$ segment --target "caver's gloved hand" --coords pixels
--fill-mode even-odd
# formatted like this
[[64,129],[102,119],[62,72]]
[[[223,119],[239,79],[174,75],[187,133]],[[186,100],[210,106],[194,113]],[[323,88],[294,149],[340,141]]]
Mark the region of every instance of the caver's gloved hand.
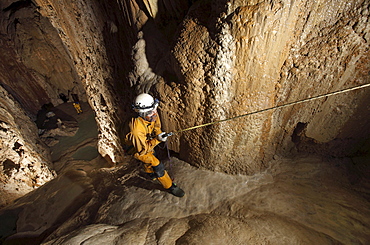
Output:
[[168,137],[170,134],[165,133],[167,132],[164,132],[160,133],[157,137],[158,140],[164,142],[166,142]]

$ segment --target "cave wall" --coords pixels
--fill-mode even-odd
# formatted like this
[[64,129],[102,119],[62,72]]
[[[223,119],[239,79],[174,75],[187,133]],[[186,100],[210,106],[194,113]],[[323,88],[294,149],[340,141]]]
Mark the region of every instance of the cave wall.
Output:
[[50,163],[50,152],[39,139],[38,134],[38,130],[35,124],[31,123],[29,117],[24,110],[7,91],[0,86],[0,167],[0,207],[7,205],[11,201],[24,195],[54,178],[55,174]]
[[[327,1],[323,2],[301,1],[230,1],[226,2],[198,1],[192,6],[182,24],[181,31],[172,50],[175,61],[178,65],[176,72],[180,82],[164,81],[156,84],[155,88],[161,96],[163,103],[162,113],[167,130],[173,131],[287,103],[369,82],[369,1]],[[369,91],[365,89],[282,109],[261,113],[244,118],[182,133],[170,141],[171,147],[180,153],[181,157],[191,163],[212,169],[236,173],[240,172],[253,173],[265,168],[265,162],[269,160],[276,154],[291,154],[297,149],[292,140],[292,136],[297,125],[304,125],[301,134],[311,144],[316,144],[316,152],[322,147],[334,150],[326,155],[344,155],[355,150],[369,136],[369,107],[361,105],[369,101]]]
[[0,17],[0,32],[1,50],[0,55],[2,62],[0,68],[1,85],[16,99],[32,118],[34,118],[43,105],[49,103],[57,105],[63,102],[59,97],[60,92],[68,95],[68,89],[72,92],[80,94],[81,99],[87,101],[84,97],[84,90],[75,71],[74,65],[58,34],[57,30],[52,26],[48,18],[44,17],[39,13],[38,8],[32,1],[1,1],[0,6],[2,11]]
[[121,22],[123,18],[117,18],[117,15],[122,13],[116,2],[112,1],[110,5],[102,3],[102,5],[97,1],[58,1],[36,0],[41,15],[49,19],[54,28],[58,30],[58,34],[64,46],[68,51],[69,56],[78,75],[80,83],[86,93],[87,100],[94,111],[96,115],[96,119],[99,131],[99,142],[98,149],[101,155],[111,162],[118,162],[123,153],[117,138],[116,126],[119,110],[117,110],[119,103],[119,99],[114,91],[118,91],[122,89],[120,78],[124,73],[125,67],[119,67],[125,63],[120,60],[125,59],[125,54],[126,50],[121,47],[125,45],[125,38],[119,39],[123,32],[124,26]]
[[84,92],[83,87],[76,82],[76,74],[65,49],[56,31],[47,18],[41,16],[32,1],[0,1],[0,8],[0,92],[0,173],[1,193],[0,207],[51,180],[55,175],[51,161],[50,151],[39,139],[39,132],[35,122],[38,112],[43,105],[51,103],[55,105],[62,103],[58,95],[62,93],[68,94],[68,90]]

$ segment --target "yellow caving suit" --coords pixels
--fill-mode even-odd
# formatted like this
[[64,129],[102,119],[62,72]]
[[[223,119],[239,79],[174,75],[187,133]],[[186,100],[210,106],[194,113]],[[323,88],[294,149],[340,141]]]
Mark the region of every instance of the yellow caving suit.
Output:
[[[160,164],[163,165],[154,155],[154,147],[160,143],[156,136],[162,132],[161,127],[161,123],[158,115],[157,118],[154,122],[147,121],[140,117],[132,118],[131,122],[129,123],[130,131],[126,136],[126,144],[129,144],[133,146],[135,150],[134,157],[144,163],[144,171],[147,173],[154,173],[153,167],[159,167]],[[165,189],[169,189],[172,185],[172,181],[166,170],[165,171],[163,166],[162,176],[158,176],[157,178]]]

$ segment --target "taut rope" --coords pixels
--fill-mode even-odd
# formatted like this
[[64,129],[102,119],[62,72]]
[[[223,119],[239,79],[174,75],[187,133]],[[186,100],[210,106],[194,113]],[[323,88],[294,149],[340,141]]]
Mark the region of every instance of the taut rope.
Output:
[[165,134],[168,136],[195,129],[212,125],[223,122],[228,121],[247,116],[275,109],[277,109],[294,105],[314,100],[339,94],[344,93],[351,91],[365,88],[370,86],[370,83],[349,88],[340,90],[333,92],[328,93],[321,95],[316,96],[293,102],[264,109],[259,110],[244,114],[229,118],[216,121],[200,125],[187,128]]

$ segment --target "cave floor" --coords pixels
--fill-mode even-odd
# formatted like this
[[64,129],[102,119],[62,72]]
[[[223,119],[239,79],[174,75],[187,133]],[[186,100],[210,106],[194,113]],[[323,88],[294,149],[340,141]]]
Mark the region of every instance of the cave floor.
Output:
[[77,169],[89,172],[94,169],[103,167],[107,167],[110,165],[99,154],[97,149],[98,135],[98,131],[93,110],[91,108],[88,103],[81,103],[81,106],[83,113],[78,114],[71,103],[63,103],[52,110],[60,119],[61,117],[62,122],[67,121],[76,121],[78,124],[78,131],[72,136],[67,136],[59,137],[59,142],[56,144],[50,147],[52,159],[54,167],[58,174],[68,171],[72,169],[78,170]]
[[196,168],[174,157],[165,161],[166,167],[175,182],[187,192],[183,198],[175,197],[163,190],[158,182],[147,179],[137,161],[127,157],[126,161],[115,167],[110,166],[96,151],[97,136],[95,120],[91,120],[92,111],[86,108],[85,113],[73,116],[79,122],[79,130],[75,136],[63,139],[53,148],[53,155],[59,154],[54,164],[59,170],[59,175],[53,180],[1,210],[0,240],[8,237],[4,244],[41,244],[153,244],[370,244],[370,189],[369,158],[343,159],[332,159],[302,154],[289,158],[278,158],[270,162],[268,170],[252,176],[232,175]]

